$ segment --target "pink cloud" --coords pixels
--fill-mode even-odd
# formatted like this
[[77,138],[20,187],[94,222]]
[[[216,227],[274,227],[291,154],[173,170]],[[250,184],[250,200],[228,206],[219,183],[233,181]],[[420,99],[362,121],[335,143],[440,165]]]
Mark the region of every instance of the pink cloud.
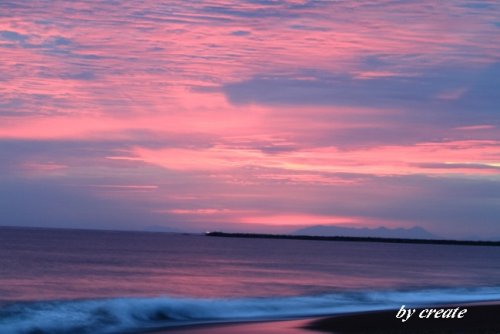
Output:
[[[137,147],[130,152],[130,157],[120,157],[124,159],[139,160],[174,170],[215,171],[236,169],[246,166],[253,166],[265,168],[273,168],[287,171],[343,173],[355,173],[381,175],[432,174],[436,175],[459,174],[497,174],[496,166],[500,163],[500,143],[495,141],[458,141],[454,142],[421,143],[411,146],[382,146],[365,149],[340,150],[334,147],[329,147],[297,150],[275,154],[269,154],[256,149],[246,149],[221,145],[205,149],[148,149]],[[424,164],[437,163],[442,164],[442,168],[426,168]],[[489,166],[493,168],[478,169],[476,165]],[[307,180],[306,176],[302,174],[302,179]],[[458,169],[455,165],[461,165]]]

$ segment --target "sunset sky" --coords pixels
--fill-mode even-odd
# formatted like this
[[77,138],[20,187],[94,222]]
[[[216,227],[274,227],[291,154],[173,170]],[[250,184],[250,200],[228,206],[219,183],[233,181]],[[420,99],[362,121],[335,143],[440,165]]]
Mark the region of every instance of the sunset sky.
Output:
[[154,225],[186,231],[222,230],[260,232],[287,232],[307,225],[328,224],[362,227],[422,227],[443,237],[500,238],[500,1],[449,1],[220,0],[43,1],[1,0],[0,5],[0,225],[117,229],[142,229]]

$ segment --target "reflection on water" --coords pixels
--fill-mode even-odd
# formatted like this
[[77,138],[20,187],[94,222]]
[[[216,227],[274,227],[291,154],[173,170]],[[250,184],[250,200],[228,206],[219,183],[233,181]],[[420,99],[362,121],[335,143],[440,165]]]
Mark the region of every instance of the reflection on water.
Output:
[[19,300],[111,297],[122,296],[156,296],[161,295],[203,297],[226,297],[300,295],[358,289],[370,289],[453,286],[496,286],[500,277],[500,248],[493,247],[335,242],[298,240],[212,238],[203,236],[154,233],[64,230],[0,228],[0,300]]

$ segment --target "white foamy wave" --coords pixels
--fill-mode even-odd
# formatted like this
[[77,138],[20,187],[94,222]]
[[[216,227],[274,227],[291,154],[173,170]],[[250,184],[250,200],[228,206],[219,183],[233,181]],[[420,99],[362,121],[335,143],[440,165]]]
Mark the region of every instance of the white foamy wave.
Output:
[[0,309],[0,334],[104,334],[134,332],[184,324],[267,319],[276,319],[398,308],[403,304],[414,307],[432,304],[460,303],[464,302],[500,300],[500,287],[474,288],[433,289],[398,291],[370,291],[342,292],[310,296],[226,299],[203,299],[164,297],[150,298],[122,298],[87,300],[40,302],[26,302],[7,305]]

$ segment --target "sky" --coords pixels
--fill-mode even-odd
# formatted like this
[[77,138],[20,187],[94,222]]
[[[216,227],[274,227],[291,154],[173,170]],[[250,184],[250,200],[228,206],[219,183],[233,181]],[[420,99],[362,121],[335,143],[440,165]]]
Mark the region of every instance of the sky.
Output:
[[156,226],[191,232],[214,230],[282,233],[310,225],[405,228],[420,226],[437,235],[452,238],[500,238],[500,5],[499,1],[429,0],[338,1],[334,0],[179,0],[81,1],[4,0],[0,2],[0,225],[139,230]]

